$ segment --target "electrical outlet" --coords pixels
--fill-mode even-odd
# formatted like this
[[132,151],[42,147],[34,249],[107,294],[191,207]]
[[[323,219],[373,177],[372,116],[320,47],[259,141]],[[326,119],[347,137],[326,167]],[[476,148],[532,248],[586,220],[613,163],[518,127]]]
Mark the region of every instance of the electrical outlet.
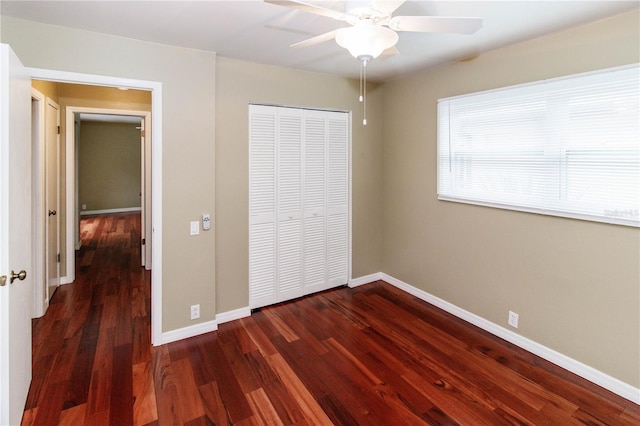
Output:
[[510,311],[509,312],[508,324],[515,328],[518,328],[519,315],[517,313]]
[[190,314],[191,320],[193,320],[198,319],[200,316],[200,305],[198,304],[194,305],[193,305],[190,307],[191,311],[191,316]]

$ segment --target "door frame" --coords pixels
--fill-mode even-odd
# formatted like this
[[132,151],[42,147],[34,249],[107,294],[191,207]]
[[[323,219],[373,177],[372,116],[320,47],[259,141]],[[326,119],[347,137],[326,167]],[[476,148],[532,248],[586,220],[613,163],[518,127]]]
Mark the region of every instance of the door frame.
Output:
[[[139,117],[146,128],[152,121],[152,115],[150,111],[70,106],[66,106],[66,130],[65,134],[66,152],[74,152],[74,172],[73,181],[67,181],[66,189],[67,193],[74,193],[73,200],[67,198],[67,211],[80,212],[78,193],[78,172],[77,168],[78,150],[75,120],[75,114],[94,114]],[[153,134],[149,138],[145,133],[143,137],[145,145],[141,147],[142,152],[141,161],[141,186],[140,191],[142,196],[141,201],[142,212],[141,223],[141,238],[145,239],[145,246],[142,247],[143,265],[146,270],[150,270],[152,263],[151,254],[153,250],[146,250],[148,240],[152,247],[153,241],[151,216],[151,184],[152,180],[151,171],[151,157]],[[74,213],[73,229],[67,228],[67,239],[72,238],[76,250],[80,248],[81,242],[78,234],[80,218]],[[67,272],[71,269],[67,265]],[[69,256],[66,263],[69,265]],[[72,281],[64,281],[67,283]]]
[[[151,340],[153,345],[162,345],[162,135],[162,82],[100,75],[79,73],[27,67],[27,71],[33,79],[45,80],[65,83],[112,87],[125,87],[133,89],[152,91],[152,107],[151,114],[153,118],[151,132],[153,136],[151,142],[151,185],[152,247],[151,251],[153,270],[151,277]],[[75,245],[73,239],[68,238],[66,246],[67,260],[67,279],[75,280]],[[67,185],[74,181],[75,171],[75,153],[67,151],[65,155],[66,161],[66,179]],[[67,229],[72,229],[73,225],[74,214],[67,214],[66,223]],[[76,200],[71,200],[71,212],[73,212],[73,204]],[[69,205],[69,196],[66,201],[67,210]],[[69,269],[70,259],[73,263]]]
[[[60,117],[61,113],[60,109],[60,105],[48,97],[46,97],[45,108],[45,126],[44,130],[45,134],[45,170],[45,184],[44,188],[45,204],[46,209],[50,211],[49,200],[49,192],[52,183],[48,179],[48,169],[47,171],[48,155],[47,133],[50,129],[47,127],[48,119],[48,107],[51,106],[57,110],[56,131],[57,131],[56,140],[56,150],[55,154],[56,160],[56,175],[55,190],[57,194],[55,208],[56,214],[54,219],[57,223],[56,228],[56,253],[58,256],[61,252],[60,247],[60,217],[57,213],[60,209]],[[48,301],[50,301],[52,294],[48,293],[53,284],[56,288],[61,284],[60,275],[60,265],[59,258],[55,267],[56,271],[54,283],[51,282],[50,257],[50,243],[49,239],[50,223],[50,218],[48,214],[45,217],[45,254],[46,258],[45,271],[45,294]]]
[[32,216],[33,262],[32,266],[34,281],[34,303],[33,318],[42,317],[46,311],[49,302],[46,296],[45,259],[46,230],[44,213],[45,199],[45,124],[46,96],[32,86],[31,90],[32,108],[32,180],[33,184],[32,201],[33,205]]

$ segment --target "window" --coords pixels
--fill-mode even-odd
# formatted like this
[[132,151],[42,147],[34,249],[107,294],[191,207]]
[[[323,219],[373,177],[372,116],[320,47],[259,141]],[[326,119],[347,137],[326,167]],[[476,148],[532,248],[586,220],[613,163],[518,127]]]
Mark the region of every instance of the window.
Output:
[[640,227],[640,68],[635,65],[450,98],[438,100],[438,199]]

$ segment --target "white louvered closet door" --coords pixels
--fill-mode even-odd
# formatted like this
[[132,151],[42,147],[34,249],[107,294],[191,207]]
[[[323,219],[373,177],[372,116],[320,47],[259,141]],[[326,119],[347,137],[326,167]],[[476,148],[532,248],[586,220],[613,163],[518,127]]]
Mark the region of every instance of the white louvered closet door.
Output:
[[328,149],[327,159],[328,163],[327,174],[328,172],[327,205],[328,276],[328,288],[345,284],[348,280],[348,263],[349,189],[349,145],[344,142],[349,140],[349,122],[343,118],[345,114],[332,112],[327,115]]
[[304,157],[304,255],[304,273],[303,290],[305,294],[323,290],[327,288],[327,260],[326,221],[327,186],[326,182],[327,174],[326,112],[318,111],[306,111],[305,120]]
[[349,259],[349,115],[345,113],[250,105],[250,112],[249,267],[250,307],[255,308],[287,300],[347,283]]
[[278,254],[276,260],[278,275],[278,301],[293,299],[302,295],[302,213],[302,159],[303,111],[291,108],[278,108],[278,144],[277,187],[278,227],[277,236]]
[[249,188],[249,267],[250,301],[251,307],[264,306],[277,302],[276,285],[277,281],[275,264],[276,252],[276,141],[277,117],[275,112],[272,108],[263,106],[251,106],[249,121],[249,136],[250,140],[249,161],[250,165]]

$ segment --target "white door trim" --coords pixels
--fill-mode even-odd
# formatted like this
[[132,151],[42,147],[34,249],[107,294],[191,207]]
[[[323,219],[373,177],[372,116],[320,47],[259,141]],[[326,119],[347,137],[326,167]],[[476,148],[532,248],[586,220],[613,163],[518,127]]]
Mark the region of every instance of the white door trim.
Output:
[[[48,178],[48,155],[47,132],[50,130],[48,126],[48,116],[49,106],[53,107],[57,112],[55,126],[57,127],[56,144],[55,142],[56,150],[55,154],[56,160],[56,180],[55,184],[56,198],[54,209],[56,212],[54,219],[56,222],[56,254],[61,254],[60,239],[60,215],[56,213],[60,211],[60,134],[59,130],[60,126],[60,106],[54,101],[46,96],[45,110],[45,174],[45,207],[50,211],[49,198],[49,190],[51,187],[51,183]],[[46,270],[45,281],[46,283],[45,292],[48,302],[53,295],[49,293],[49,289],[53,286],[57,288],[60,284],[60,269],[59,260],[55,267],[55,279],[51,278],[49,251],[50,246],[49,235],[50,227],[50,219],[47,213],[45,217],[45,240],[46,244],[45,249],[46,257],[45,272]]]
[[[152,299],[151,304],[151,330],[152,344],[157,345],[162,344],[162,83],[156,81],[140,80],[118,77],[68,72],[35,68],[26,68],[32,78],[60,82],[115,87],[126,87],[134,89],[147,90],[152,91],[152,142],[151,158],[152,168],[152,203],[151,207],[152,219],[152,262],[153,270],[151,286]],[[74,152],[67,149],[66,156],[66,172],[67,192],[69,184],[74,182],[75,170]],[[67,238],[67,278],[75,279],[75,272],[73,268],[69,269],[69,261],[74,262],[75,245],[73,239]],[[67,212],[74,212],[74,197],[67,197]],[[67,214],[67,229],[73,229],[73,214]],[[73,194],[74,188],[69,193]]]
[[44,215],[45,197],[44,184],[45,174],[44,128],[46,96],[36,89],[32,88],[32,176],[33,194],[32,224],[33,256],[34,261],[32,265],[34,281],[34,304],[33,317],[37,318],[43,316],[48,306],[45,288],[46,284],[45,273],[45,222]]

